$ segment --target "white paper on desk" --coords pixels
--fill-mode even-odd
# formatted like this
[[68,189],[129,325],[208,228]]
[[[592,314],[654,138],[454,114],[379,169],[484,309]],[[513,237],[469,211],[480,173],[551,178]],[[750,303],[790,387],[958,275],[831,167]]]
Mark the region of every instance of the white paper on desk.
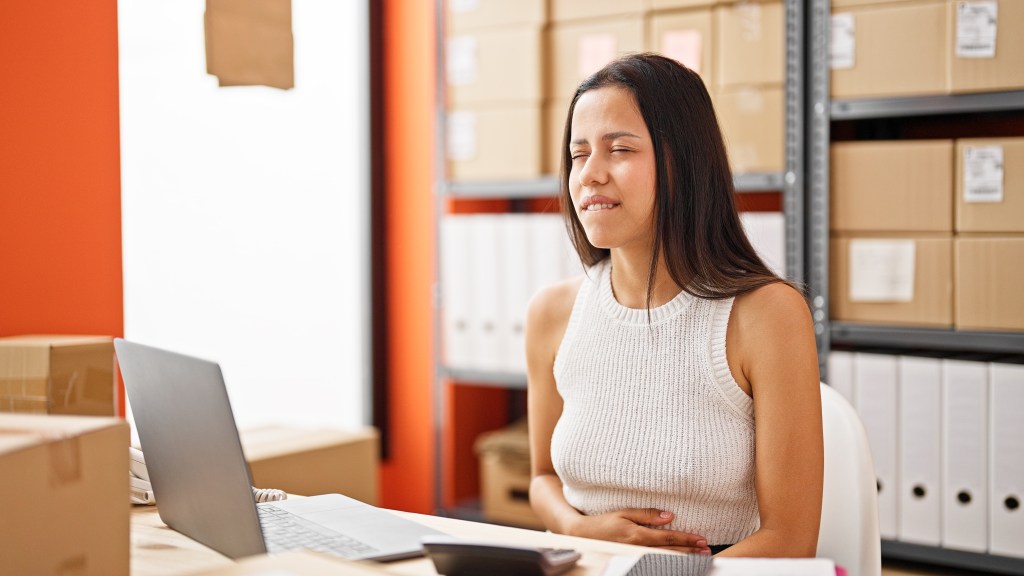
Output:
[[849,244],[849,299],[853,302],[912,302],[914,294],[915,254],[915,242],[911,240],[898,240],[852,239]]
[[[835,576],[836,571],[834,562],[828,559],[816,558],[797,559],[779,558],[715,558],[712,568],[706,576]],[[609,561],[602,576],[626,576],[639,557],[623,556],[613,556]]]

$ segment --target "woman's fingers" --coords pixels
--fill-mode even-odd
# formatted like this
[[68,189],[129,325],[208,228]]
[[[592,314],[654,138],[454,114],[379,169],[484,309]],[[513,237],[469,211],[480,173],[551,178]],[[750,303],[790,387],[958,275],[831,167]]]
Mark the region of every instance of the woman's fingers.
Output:
[[673,520],[674,516],[673,512],[650,508],[645,508],[641,509],[624,509],[619,512],[620,516],[637,524],[641,525],[658,526],[667,524]]

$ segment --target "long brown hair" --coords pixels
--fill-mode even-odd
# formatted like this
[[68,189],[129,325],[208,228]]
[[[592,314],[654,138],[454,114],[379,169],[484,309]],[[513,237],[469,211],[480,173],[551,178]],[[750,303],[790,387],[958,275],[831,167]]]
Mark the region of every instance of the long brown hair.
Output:
[[686,291],[696,296],[716,299],[732,297],[771,283],[784,281],[767,267],[751,245],[743,229],[735,203],[733,181],[722,136],[710,98],[701,77],[674,60],[652,53],[644,53],[624,57],[610,63],[583,82],[574,95],[568,113],[562,143],[560,207],[569,234],[583,264],[589,267],[609,257],[610,250],[595,247],[590,243],[575,211],[569,191],[571,123],[576,103],[584,92],[605,87],[621,87],[632,93],[651,136],[656,161],[655,238],[648,275],[647,303],[650,308],[656,267],[662,252],[671,278]]

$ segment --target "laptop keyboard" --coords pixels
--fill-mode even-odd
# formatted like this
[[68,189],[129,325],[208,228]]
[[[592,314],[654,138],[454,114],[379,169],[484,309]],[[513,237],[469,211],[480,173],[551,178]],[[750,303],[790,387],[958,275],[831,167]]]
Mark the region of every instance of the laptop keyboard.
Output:
[[273,505],[264,504],[257,507],[261,525],[268,553],[280,553],[288,550],[307,549],[334,554],[346,558],[361,557],[376,551],[377,549],[355,539],[330,530]]

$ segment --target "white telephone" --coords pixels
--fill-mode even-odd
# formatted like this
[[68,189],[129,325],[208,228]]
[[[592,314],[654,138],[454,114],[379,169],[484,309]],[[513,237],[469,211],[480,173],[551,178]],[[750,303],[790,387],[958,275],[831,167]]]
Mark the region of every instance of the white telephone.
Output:
[[[130,500],[132,504],[155,505],[156,501],[147,469],[143,452],[134,446],[129,446],[129,464]],[[287,498],[287,493],[281,490],[257,488],[253,487],[253,496],[258,503],[283,500]]]

